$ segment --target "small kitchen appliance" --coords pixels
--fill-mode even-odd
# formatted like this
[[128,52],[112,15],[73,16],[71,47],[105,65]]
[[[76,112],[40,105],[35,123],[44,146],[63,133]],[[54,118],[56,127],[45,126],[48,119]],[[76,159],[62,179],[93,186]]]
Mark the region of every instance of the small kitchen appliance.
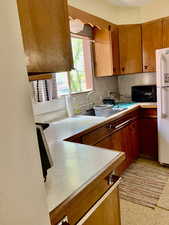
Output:
[[133,86],[132,89],[132,101],[135,102],[157,102],[156,85],[140,85],[138,86]]

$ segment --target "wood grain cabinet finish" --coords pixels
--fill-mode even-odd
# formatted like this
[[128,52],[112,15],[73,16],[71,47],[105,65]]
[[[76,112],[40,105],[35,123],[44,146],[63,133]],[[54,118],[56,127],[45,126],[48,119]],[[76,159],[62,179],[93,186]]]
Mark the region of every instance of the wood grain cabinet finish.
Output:
[[41,0],[17,0],[22,34],[25,52],[26,58],[27,68],[28,72],[33,74],[40,73],[57,72],[72,70],[73,64],[70,37],[68,18],[67,0]]
[[95,74],[97,77],[112,76],[113,74],[113,64],[112,45],[111,32],[110,30],[94,28],[94,38],[95,42],[94,44],[95,62]]
[[169,17],[165,18],[163,20],[163,48],[169,48]]
[[142,112],[140,120],[140,153],[142,157],[147,158],[153,160],[157,160],[158,158],[158,142],[157,123],[157,110],[155,109],[142,109]]
[[115,26],[113,29],[102,29],[94,28],[94,36],[95,44],[94,42],[95,68],[95,75],[98,77],[102,77],[115,75],[119,74],[119,58],[118,39],[118,30]]
[[162,40],[163,34],[162,19],[158,19],[160,20],[157,20],[149,22],[142,24],[142,37],[143,55],[143,72],[155,72],[156,70],[156,55],[155,53],[157,49],[161,49],[163,46],[163,38]]
[[94,224],[101,225],[121,225],[120,212],[119,194],[118,188],[116,188],[104,201],[96,210],[88,219],[83,225],[96,225]]
[[123,25],[119,26],[119,42],[120,62],[120,74],[140,73],[141,71],[142,73],[142,53],[141,34],[141,25],[137,24],[139,25]]
[[119,50],[119,32],[118,27],[116,27],[112,30],[111,34],[112,38],[112,46],[113,62],[113,75],[119,75],[120,71],[120,65]]

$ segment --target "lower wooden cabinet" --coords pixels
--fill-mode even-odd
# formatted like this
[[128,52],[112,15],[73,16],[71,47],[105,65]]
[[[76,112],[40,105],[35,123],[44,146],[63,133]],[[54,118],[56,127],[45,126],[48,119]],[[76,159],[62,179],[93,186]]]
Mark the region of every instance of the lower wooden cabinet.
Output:
[[69,138],[68,141],[71,141],[84,144],[105,148],[112,150],[116,150],[118,151],[125,152],[126,158],[120,166],[116,170],[117,175],[121,175],[124,170],[129,167],[130,164],[140,156],[148,159],[157,160],[158,152],[157,124],[157,109],[142,108],[137,111],[131,113],[115,121],[109,122],[101,127],[95,129],[86,134],[83,134],[79,137]]
[[153,160],[157,160],[158,158],[158,146],[157,121],[157,110],[155,109],[142,109],[140,121],[139,120],[140,126],[140,155],[145,158]]
[[116,130],[110,135],[106,137],[101,141],[94,146],[106,148],[108,149],[121,151],[126,153],[126,159],[117,169],[117,174],[120,175],[133,161],[139,157],[139,125],[138,120],[131,120],[131,121],[127,119],[127,121],[123,121],[121,124],[117,125],[117,127],[120,126],[120,128]]
[[83,224],[84,225],[119,225],[121,224],[120,217],[120,211],[119,196],[119,192],[117,187],[102,203],[93,213]]

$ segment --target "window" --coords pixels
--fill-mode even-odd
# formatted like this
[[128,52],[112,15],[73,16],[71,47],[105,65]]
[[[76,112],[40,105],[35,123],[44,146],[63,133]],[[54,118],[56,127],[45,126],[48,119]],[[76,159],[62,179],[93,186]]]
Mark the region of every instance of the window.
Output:
[[93,78],[92,55],[92,48],[91,41],[92,40],[87,37],[78,36],[73,35],[71,39],[72,44],[73,56],[74,66],[74,70],[73,70],[69,72],[65,72],[53,74],[53,78],[51,80],[47,80],[33,81],[32,84],[32,88],[33,98],[35,102],[41,102],[50,101],[56,99],[58,95],[59,96],[68,94],[72,93],[76,93],[93,90]]
[[80,92],[89,91],[93,89],[93,78],[92,57],[92,50],[91,39],[84,37],[75,35],[71,37],[73,56],[74,66],[74,70],[73,70],[69,72],[57,73],[55,74],[56,78],[58,95],[64,95],[70,93],[76,93]]

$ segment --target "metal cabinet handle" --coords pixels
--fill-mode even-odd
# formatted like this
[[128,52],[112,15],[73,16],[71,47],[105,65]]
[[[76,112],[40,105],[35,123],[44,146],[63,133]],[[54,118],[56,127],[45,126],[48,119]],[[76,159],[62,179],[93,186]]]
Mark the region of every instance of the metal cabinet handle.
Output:
[[109,124],[105,127],[109,129],[110,129],[110,130],[114,128],[115,127],[111,124]]
[[66,215],[61,221],[56,224],[57,225],[70,225],[68,222],[68,217]]
[[130,122],[132,120],[128,120],[124,122],[116,126],[115,125],[115,129],[118,129],[124,126]]

